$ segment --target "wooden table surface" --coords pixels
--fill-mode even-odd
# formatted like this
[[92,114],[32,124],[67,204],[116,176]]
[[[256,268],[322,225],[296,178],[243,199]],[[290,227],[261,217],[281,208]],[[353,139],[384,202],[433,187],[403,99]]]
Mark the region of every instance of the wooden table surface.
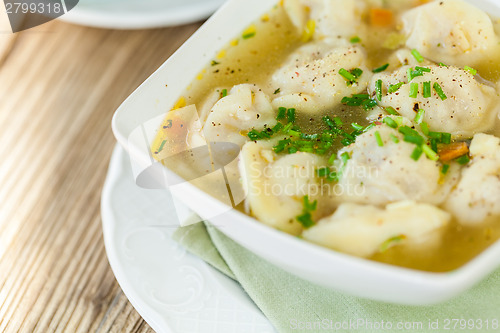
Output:
[[8,27],[5,17],[0,17],[0,145],[0,332],[153,332],[128,301],[116,281],[108,263],[103,243],[100,212],[100,195],[112,150],[115,144],[110,125],[112,114],[125,98],[158,67],[199,27],[199,23],[173,28],[136,31],[121,31],[90,28],[54,21],[30,30],[15,34],[7,33]]

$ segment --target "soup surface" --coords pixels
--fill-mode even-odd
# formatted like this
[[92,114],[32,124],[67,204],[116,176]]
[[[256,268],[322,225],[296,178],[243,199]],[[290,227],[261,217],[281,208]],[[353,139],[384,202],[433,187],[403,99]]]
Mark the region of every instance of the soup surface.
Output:
[[233,40],[199,73],[168,115],[152,146],[154,157],[205,191],[270,226],[331,249],[396,265],[430,271],[449,271],[461,266],[500,238],[500,21],[461,0],[428,1],[336,0],[290,0],[281,2]]

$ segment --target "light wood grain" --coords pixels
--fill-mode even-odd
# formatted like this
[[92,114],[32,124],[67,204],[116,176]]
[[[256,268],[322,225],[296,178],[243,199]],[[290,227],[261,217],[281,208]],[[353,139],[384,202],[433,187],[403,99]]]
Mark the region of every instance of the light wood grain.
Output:
[[115,143],[110,127],[112,114],[122,101],[142,82],[186,39],[196,30],[199,24],[173,28],[142,31],[119,31],[87,28],[56,21],[15,35],[0,34],[0,332],[153,332],[127,300],[117,283],[107,261],[102,238],[100,214],[100,195],[112,149]]

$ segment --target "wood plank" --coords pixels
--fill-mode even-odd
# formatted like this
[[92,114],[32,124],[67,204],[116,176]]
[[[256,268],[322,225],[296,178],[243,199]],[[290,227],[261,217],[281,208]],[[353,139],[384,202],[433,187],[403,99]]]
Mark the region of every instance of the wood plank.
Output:
[[103,245],[100,215],[100,195],[110,155],[115,142],[110,129],[111,116],[120,103],[162,63],[200,24],[195,24],[174,28],[139,31],[122,31],[87,28],[56,21],[9,37],[9,43],[3,44],[0,34],[0,133],[0,178],[0,331],[45,332],[152,332],[151,328],[142,320],[121,291],[108,265]]

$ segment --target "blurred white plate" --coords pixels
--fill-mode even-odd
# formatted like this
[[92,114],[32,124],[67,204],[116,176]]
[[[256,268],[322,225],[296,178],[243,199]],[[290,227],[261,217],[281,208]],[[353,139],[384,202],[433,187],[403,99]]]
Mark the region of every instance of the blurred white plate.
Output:
[[276,331],[237,283],[223,275],[200,259],[188,253],[171,239],[171,235],[178,226],[176,214],[171,195],[167,190],[147,190],[136,186],[132,172],[130,159],[123,149],[117,146],[111,159],[108,174],[102,194],[101,211],[106,251],[112,269],[122,289],[134,307],[157,333],[271,333]]
[[123,29],[136,29],[151,28],[180,25],[198,21],[206,18],[214,12],[223,4],[225,0],[80,0],[77,6],[67,14],[63,15],[60,19],[69,22],[82,25],[104,28]]

